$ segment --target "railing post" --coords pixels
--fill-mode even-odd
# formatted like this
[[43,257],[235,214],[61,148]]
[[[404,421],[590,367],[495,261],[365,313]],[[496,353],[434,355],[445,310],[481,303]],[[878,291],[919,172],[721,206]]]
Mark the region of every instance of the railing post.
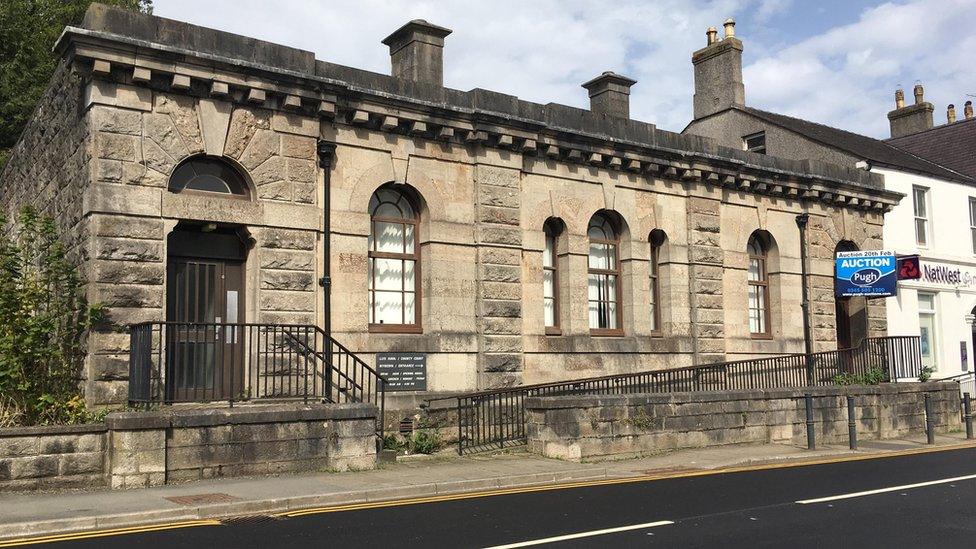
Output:
[[809,392],[804,395],[805,402],[806,416],[807,442],[808,450],[814,450],[816,449],[813,414],[813,397]]
[[969,392],[965,392],[963,395],[964,418],[966,429],[966,435],[967,439],[973,439],[973,430],[971,406],[971,397]]
[[926,427],[927,443],[930,444],[935,444],[934,421],[933,413],[931,407],[931,397],[930,393],[924,393],[924,406]]
[[849,445],[851,450],[858,450],[856,418],[855,415],[854,396],[848,394],[847,399],[848,422],[849,432]]
[[459,396],[457,399],[458,429],[458,454],[462,455],[463,451],[462,446],[462,434],[463,428],[461,412],[462,414],[462,400]]

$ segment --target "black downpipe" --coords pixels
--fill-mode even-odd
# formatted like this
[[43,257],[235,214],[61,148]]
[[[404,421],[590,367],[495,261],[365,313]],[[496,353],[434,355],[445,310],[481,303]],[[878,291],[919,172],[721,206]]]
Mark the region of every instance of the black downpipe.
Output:
[[317,145],[319,164],[323,171],[323,275],[318,282],[323,289],[323,329],[325,336],[324,347],[323,351],[326,361],[324,374],[325,382],[323,393],[327,400],[332,400],[332,374],[330,365],[332,361],[331,312],[331,215],[330,197],[331,191],[330,179],[336,144],[320,140]]
[[801,281],[801,289],[802,295],[801,306],[803,318],[803,323],[807,377],[808,385],[813,386],[815,379],[813,364],[811,331],[809,315],[808,281],[807,264],[807,256],[805,230],[810,216],[806,213],[796,215],[796,223],[799,229],[800,237]]

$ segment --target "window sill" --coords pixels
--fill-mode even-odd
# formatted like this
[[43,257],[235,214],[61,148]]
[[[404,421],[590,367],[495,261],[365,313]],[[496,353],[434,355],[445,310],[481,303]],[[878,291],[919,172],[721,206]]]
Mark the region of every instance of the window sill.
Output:
[[369,333],[394,333],[415,334],[419,334],[423,333],[422,327],[419,325],[405,325],[383,324],[369,324],[368,329]]
[[590,335],[596,337],[621,337],[625,335],[622,329],[590,329]]
[[655,338],[662,338],[664,334],[663,335],[663,331],[659,330],[654,330],[656,331],[651,331],[649,334],[650,337]]
[[560,328],[556,327],[546,327],[545,330],[545,335],[560,336],[562,335],[562,332]]
[[772,334],[764,333],[751,333],[750,335],[752,339],[757,340],[773,340],[773,338]]

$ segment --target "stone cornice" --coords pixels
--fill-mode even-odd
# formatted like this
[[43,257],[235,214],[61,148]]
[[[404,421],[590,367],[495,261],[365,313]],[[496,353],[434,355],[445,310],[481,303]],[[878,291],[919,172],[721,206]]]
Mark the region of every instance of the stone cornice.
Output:
[[90,72],[90,77],[179,94],[216,97],[245,104],[333,120],[337,124],[346,124],[388,133],[509,150],[525,155],[536,155],[563,162],[581,164],[749,192],[886,213],[905,195],[880,188],[876,174],[817,162],[800,162],[724,148],[707,139],[658,130],[653,125],[630,121],[602,122],[603,126],[583,130],[560,122],[560,117],[568,122],[593,114],[573,107],[524,103],[539,110],[539,119],[514,115],[490,108],[492,101],[520,101],[514,97],[483,90],[464,92],[448,90],[452,95],[469,94],[475,106],[458,105],[448,101],[404,95],[358,85],[340,79],[295,71],[100,31],[67,27],[55,48],[64,57],[75,60]]

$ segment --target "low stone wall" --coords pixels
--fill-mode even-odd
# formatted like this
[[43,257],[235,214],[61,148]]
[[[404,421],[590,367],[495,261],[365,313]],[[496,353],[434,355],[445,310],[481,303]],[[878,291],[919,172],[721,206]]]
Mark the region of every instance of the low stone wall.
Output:
[[103,486],[106,482],[105,471],[106,454],[105,447],[106,426],[102,424],[95,425],[12,428],[0,430],[0,491],[20,490],[56,489]]
[[159,411],[114,413],[107,416],[104,425],[8,429],[0,430],[0,491],[46,488],[87,488],[108,485],[114,488],[145,487],[207,478],[314,471],[337,471],[374,468],[376,461],[375,420],[378,408],[368,404],[331,405],[327,404],[249,405],[232,408],[171,408]]
[[930,393],[938,432],[943,433],[960,429],[960,397],[956,383],[899,383],[873,386],[828,387],[814,388],[629,395],[535,397],[525,399],[529,450],[546,456],[574,460],[634,457],[669,450],[743,443],[775,443],[806,444],[806,419],[803,395],[808,392],[814,396],[815,431],[818,443],[846,443],[848,439],[847,395],[855,395],[857,431],[861,439],[883,439],[925,433],[924,394]]

